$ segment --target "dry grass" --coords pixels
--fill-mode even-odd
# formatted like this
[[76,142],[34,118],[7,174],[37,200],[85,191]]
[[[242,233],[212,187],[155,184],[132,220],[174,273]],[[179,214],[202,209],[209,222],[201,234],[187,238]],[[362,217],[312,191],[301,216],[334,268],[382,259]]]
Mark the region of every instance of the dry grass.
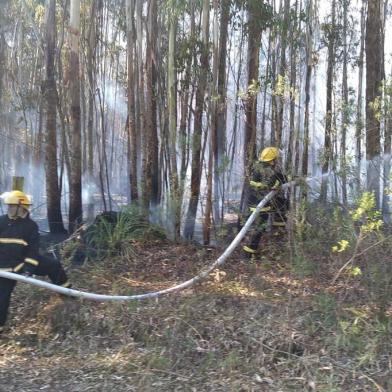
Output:
[[[181,391],[391,391],[390,319],[382,321],[376,320],[374,308],[364,297],[340,299],[341,293],[355,287],[354,281],[343,287],[330,287],[324,282],[315,278],[298,279],[293,276],[292,268],[284,258],[256,263],[243,262],[236,253],[225,268],[213,274],[210,280],[191,289],[163,298],[143,302],[115,303],[82,302],[63,298],[45,291],[19,284],[13,299],[11,328],[0,342],[0,391]],[[104,293],[136,293],[166,287],[190,277],[217,256],[217,250],[187,245],[175,245],[164,241],[148,245],[135,244],[136,259],[112,259],[98,265],[88,265],[70,272],[77,288]]]

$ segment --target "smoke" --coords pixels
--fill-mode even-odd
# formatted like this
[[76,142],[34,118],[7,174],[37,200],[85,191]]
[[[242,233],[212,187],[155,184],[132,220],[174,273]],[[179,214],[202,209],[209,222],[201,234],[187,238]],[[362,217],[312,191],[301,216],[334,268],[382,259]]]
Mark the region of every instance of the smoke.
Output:
[[127,115],[127,99],[125,95],[125,90],[116,82],[109,79],[105,78],[103,82],[100,87],[102,92],[104,92],[104,96],[105,102],[110,110],[118,115],[123,119],[126,119]]

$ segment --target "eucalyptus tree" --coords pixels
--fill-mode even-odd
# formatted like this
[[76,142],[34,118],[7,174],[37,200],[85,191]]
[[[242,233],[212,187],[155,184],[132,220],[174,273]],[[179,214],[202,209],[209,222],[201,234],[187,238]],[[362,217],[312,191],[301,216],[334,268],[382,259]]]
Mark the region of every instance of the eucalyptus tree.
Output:
[[289,95],[290,99],[289,112],[289,116],[288,143],[286,161],[286,170],[289,171],[290,169],[292,174],[297,174],[297,169],[295,164],[296,160],[297,150],[295,146],[298,141],[298,130],[295,126],[295,120],[297,96],[296,92],[297,88],[297,70],[298,64],[297,56],[299,44],[299,30],[300,19],[297,15],[298,11],[298,0],[296,0],[294,6],[294,19],[291,12],[289,31],[290,37],[290,74],[289,79],[290,91]]
[[70,136],[71,142],[70,154],[71,158],[71,164],[69,176],[69,231],[73,232],[81,222],[82,218],[82,196],[81,173],[81,119],[80,96],[79,44],[80,28],[80,0],[71,0],[70,5],[69,40],[68,76],[70,103],[70,108],[71,130]]
[[[5,104],[6,88],[7,52],[6,31],[5,31],[8,26],[8,22],[6,16],[6,11],[8,10],[8,6],[6,5],[0,8],[0,27],[1,25],[0,34],[0,119],[2,123],[2,127],[0,135],[3,141],[5,138],[5,127],[6,123],[5,118],[8,105]],[[4,189],[7,183],[7,175],[5,165],[7,150],[6,152],[7,143],[2,142],[0,149],[1,154],[0,169],[0,185],[1,189]]]
[[382,11],[382,22],[381,37],[382,41],[381,46],[381,60],[382,78],[383,82],[381,91],[382,95],[381,104],[381,110],[384,133],[383,153],[384,153],[383,159],[382,206],[382,212],[383,218],[387,223],[391,223],[390,209],[391,211],[388,191],[390,188],[391,154],[392,144],[392,95],[392,72],[387,78],[385,67],[385,59],[384,55],[385,45],[385,31],[388,20],[388,10],[389,4],[388,0],[384,0]]
[[63,224],[61,208],[61,193],[59,187],[59,181],[57,159],[57,114],[56,105],[57,97],[54,62],[56,46],[56,0],[48,0],[46,6],[45,37],[44,41],[45,49],[45,68],[46,78],[43,82],[42,88],[44,99],[45,115],[46,119],[45,146],[45,162],[46,184],[47,206],[47,212],[49,228],[52,233],[57,233],[65,231]]
[[4,33],[2,30],[0,33],[0,105],[2,108],[1,101],[2,103],[2,98],[4,94],[4,77],[5,73],[6,57],[6,43]]
[[361,171],[362,149],[362,141],[364,125],[363,110],[363,90],[364,68],[365,40],[366,18],[366,10],[367,0],[362,0],[360,15],[360,36],[358,60],[358,74],[357,97],[356,123],[355,134],[355,153],[356,173],[356,177],[357,191],[361,190],[360,189],[361,179]]
[[261,8],[258,1],[250,0],[247,5],[248,18],[248,22],[247,75],[247,93],[245,103],[245,114],[246,118],[244,146],[244,157],[245,179],[249,174],[249,167],[251,163],[256,156],[256,139],[257,117],[257,97],[259,89],[259,60],[262,30],[264,26],[262,24],[265,18],[263,12],[267,5],[263,3]]
[[86,36],[87,51],[86,62],[87,82],[88,80],[87,89],[88,104],[87,121],[87,136],[85,142],[87,145],[87,164],[86,164],[88,176],[91,178],[93,177],[94,161],[94,122],[95,100],[96,78],[95,74],[96,64],[97,30],[97,19],[96,21],[99,0],[91,0],[88,22],[88,28]]
[[248,35],[247,56],[247,90],[245,96],[244,111],[245,109],[245,129],[243,150],[244,156],[244,185],[241,200],[241,207],[243,211],[247,204],[249,185],[249,181],[250,169],[253,161],[256,157],[257,116],[257,98],[260,87],[259,78],[259,64],[261,41],[262,31],[271,24],[273,13],[272,7],[268,4],[253,0],[247,1],[247,13],[248,17],[247,26]]
[[[208,112],[210,124],[208,157],[207,178],[207,187],[205,208],[203,230],[203,241],[206,245],[210,243],[211,218],[213,203],[212,199],[213,187],[213,179],[217,174],[217,167],[214,168],[214,161],[217,161],[217,100],[218,74],[219,70],[218,66],[219,60],[219,47],[218,4],[217,0],[213,1],[212,35],[212,79],[210,84],[209,93],[210,98],[208,108]],[[215,195],[215,218],[219,220],[219,208],[217,208],[219,201],[217,192]],[[215,178],[215,182],[217,182],[217,178]]]
[[147,43],[146,52],[146,105],[145,152],[144,178],[145,178],[144,196],[143,198],[146,206],[151,204],[156,205],[159,203],[159,181],[158,150],[157,115],[157,90],[156,47],[158,32],[158,17],[157,12],[158,4],[157,0],[150,0],[148,5],[147,30],[146,39]]
[[[144,15],[143,12],[143,8],[144,0],[135,0],[135,55],[134,59],[135,61],[136,88],[135,111],[136,111],[135,124],[137,130],[136,135],[137,171],[138,173],[142,173],[145,162],[142,161],[146,159],[145,149],[146,145],[143,131],[145,128],[146,113],[145,100],[145,83],[144,60],[143,54],[145,42],[143,24]],[[146,185],[146,179],[141,176],[140,179],[140,194],[142,195]]]
[[[216,147],[214,155],[215,158],[214,163],[214,191],[218,206],[219,206],[219,198],[221,205],[221,217],[223,220],[223,212],[225,183],[224,181],[226,176],[222,175],[225,171],[226,167],[226,158],[227,154],[226,149],[227,104],[227,52],[228,30],[230,19],[231,0],[222,0],[220,3],[220,17],[219,44],[219,53],[217,89],[216,122]],[[215,216],[219,216],[219,212],[216,212]]]
[[[191,124],[192,113],[191,109],[195,93],[195,86],[196,72],[193,72],[195,67],[194,60],[195,55],[193,50],[197,47],[198,37],[198,27],[196,24],[196,13],[198,9],[196,0],[189,1],[189,15],[184,13],[183,18],[184,20],[182,24],[184,27],[182,35],[179,39],[179,55],[177,59],[177,65],[180,78],[178,87],[179,101],[179,144],[181,157],[180,182],[180,194],[184,196],[185,187],[187,184],[187,174],[190,158],[190,147]],[[189,31],[186,30],[186,26],[185,19],[189,18]]]
[[131,201],[138,200],[138,190],[137,167],[137,142],[135,118],[135,63],[134,59],[135,45],[134,20],[135,4],[135,0],[126,0],[126,30],[127,52],[127,108],[128,112],[127,117],[127,135],[128,169],[130,188],[130,195]]
[[377,99],[380,95],[380,91],[382,79],[382,67],[383,49],[381,7],[383,3],[381,0],[369,0],[367,6],[366,32],[365,41],[366,63],[366,149],[367,171],[367,189],[375,194],[377,208],[380,206],[380,154],[381,150],[380,133],[380,117],[376,106]]
[[179,191],[179,180],[177,164],[177,124],[176,107],[177,103],[176,94],[176,71],[175,67],[176,45],[176,37],[178,18],[178,7],[179,5],[177,0],[170,0],[167,5],[169,29],[168,34],[167,77],[167,99],[168,115],[169,137],[169,162],[170,168],[169,172],[170,186],[170,211],[173,222],[173,229],[174,239],[176,240],[180,237],[181,214],[181,203]]
[[194,62],[200,65],[197,67],[198,77],[195,101],[193,130],[192,141],[191,185],[190,198],[186,218],[183,234],[185,238],[189,239],[193,238],[196,217],[199,201],[200,193],[201,171],[201,154],[203,122],[203,116],[205,96],[207,81],[207,71],[209,67],[209,23],[210,11],[209,0],[203,0],[202,17],[202,24],[201,37],[200,60]]
[[342,39],[342,49],[343,53],[342,64],[342,102],[341,135],[340,155],[341,169],[342,182],[341,186],[342,190],[342,198],[343,204],[347,205],[347,161],[346,157],[347,143],[347,133],[350,119],[349,116],[349,102],[348,79],[349,46],[348,37],[349,32],[348,27],[348,9],[350,4],[350,0],[342,0],[343,15]]
[[[333,118],[334,114],[333,109],[333,90],[334,86],[333,82],[336,56],[335,52],[337,31],[336,26],[336,0],[332,0],[331,7],[331,21],[324,24],[325,38],[327,45],[328,52],[327,57],[327,72],[326,95],[326,107],[325,122],[324,143],[324,147],[322,163],[322,173],[326,175],[332,163],[333,155],[332,137],[333,127]],[[322,181],[320,195],[320,200],[326,201],[328,189],[328,176],[323,176]]]
[[313,43],[314,37],[313,28],[314,8],[314,4],[313,0],[308,0],[307,4],[306,13],[307,17],[306,30],[306,66],[305,89],[305,104],[304,115],[303,138],[303,146],[302,165],[302,169],[301,173],[305,178],[308,174],[309,156],[309,147],[310,141],[309,134],[309,115],[310,93],[311,79],[312,75],[313,63]]
[[389,77],[385,79],[384,85],[383,98],[384,104],[383,102],[384,110],[383,108],[384,136],[384,149],[383,172],[383,185],[382,212],[383,218],[387,223],[391,222],[390,212],[391,210],[390,205],[389,194],[390,184],[391,158],[392,136],[392,72]]
[[283,13],[283,17],[281,17],[280,28],[281,39],[280,40],[280,61],[278,67],[278,76],[281,81],[279,84],[283,84],[280,90],[284,89],[276,96],[277,103],[276,104],[277,107],[276,116],[275,133],[276,145],[280,147],[282,143],[283,125],[283,121],[285,100],[284,87],[286,82],[287,70],[287,60],[286,51],[288,44],[288,36],[290,20],[290,0],[284,0],[284,5],[280,4],[280,13],[284,12]]

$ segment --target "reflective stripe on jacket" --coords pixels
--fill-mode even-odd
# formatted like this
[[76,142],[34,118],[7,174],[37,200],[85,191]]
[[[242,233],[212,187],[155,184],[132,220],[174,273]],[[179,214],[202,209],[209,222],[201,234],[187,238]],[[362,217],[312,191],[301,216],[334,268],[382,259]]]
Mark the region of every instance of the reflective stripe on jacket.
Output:
[[34,269],[39,263],[38,259],[39,241],[39,234],[37,224],[27,216],[24,218],[10,219],[7,214],[0,217],[0,270],[16,272],[20,271],[25,265],[31,269]]
[[[252,208],[256,207],[259,202],[272,190],[278,189],[283,184],[287,182],[287,177],[282,172],[279,166],[273,167],[264,165],[259,162],[255,162],[252,167],[251,173],[249,194],[248,199],[248,206]],[[279,191],[267,205],[265,208],[269,208],[269,210],[263,209],[264,212],[275,210],[280,210],[286,203],[284,193]]]

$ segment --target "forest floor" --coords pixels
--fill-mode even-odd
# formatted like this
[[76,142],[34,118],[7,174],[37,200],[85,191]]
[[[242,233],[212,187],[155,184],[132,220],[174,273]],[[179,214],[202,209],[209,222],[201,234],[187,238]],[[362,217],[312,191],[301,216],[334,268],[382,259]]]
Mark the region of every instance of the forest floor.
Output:
[[[157,299],[138,302],[96,302],[68,299],[36,287],[19,284],[13,296],[9,327],[0,340],[0,391],[78,391],[329,391],[392,391],[392,364],[390,319],[381,321],[375,317],[375,310],[354,282],[332,285],[329,278],[300,277],[295,274],[281,245],[274,249],[269,248],[259,261],[245,261],[238,249],[222,268],[212,273],[209,279],[189,289]],[[219,255],[221,250],[189,244],[175,244],[163,240],[150,243],[135,243],[131,257],[117,257],[98,263],[89,263],[79,268],[70,268],[69,273],[76,289],[99,293],[132,294],[165,288],[190,278]]]

